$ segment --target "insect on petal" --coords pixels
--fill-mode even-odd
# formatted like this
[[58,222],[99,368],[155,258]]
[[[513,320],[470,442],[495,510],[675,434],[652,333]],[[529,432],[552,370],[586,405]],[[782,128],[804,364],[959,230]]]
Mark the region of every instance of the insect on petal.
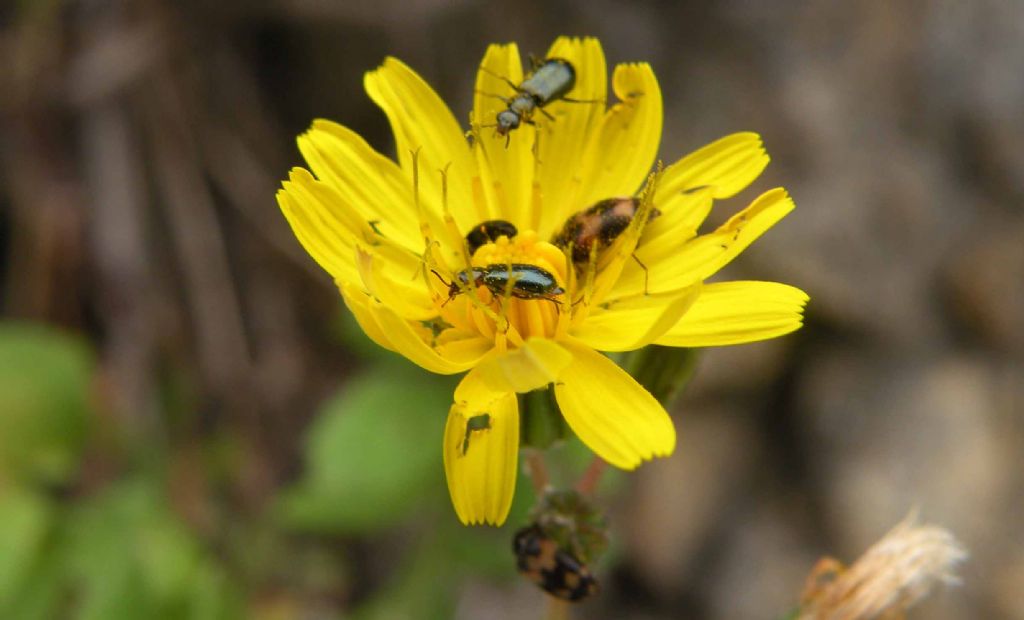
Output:
[[461,522],[467,525],[482,524],[501,525],[506,519],[511,503],[516,481],[519,443],[519,425],[518,402],[514,393],[494,392],[487,387],[478,372],[472,370],[462,381],[456,391],[456,400],[450,410],[444,436],[443,454],[446,476],[453,505]]

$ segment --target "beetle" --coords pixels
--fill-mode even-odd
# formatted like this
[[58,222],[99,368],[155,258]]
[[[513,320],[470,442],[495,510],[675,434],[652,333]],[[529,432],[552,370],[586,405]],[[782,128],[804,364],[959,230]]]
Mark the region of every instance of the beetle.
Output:
[[517,531],[513,539],[513,548],[516,558],[517,569],[522,575],[553,596],[557,598],[573,602],[577,602],[595,594],[599,588],[598,582],[586,565],[570,552],[559,547],[558,543],[546,534],[538,524],[534,523]]
[[[609,246],[626,230],[632,221],[640,205],[640,199],[635,197],[622,197],[601,200],[592,206],[569,217],[559,232],[552,237],[551,243],[563,249],[572,246],[572,261],[578,265],[588,262],[593,245],[597,242],[600,248]],[[652,206],[648,221],[660,215],[660,211]]]
[[506,102],[507,108],[497,114],[495,127],[498,134],[506,137],[506,146],[510,138],[509,133],[524,123],[532,124],[532,116],[537,109],[553,120],[555,119],[542,108],[557,99],[575,103],[590,103],[586,101],[571,99],[565,96],[575,87],[576,71],[570,62],[561,58],[550,58],[536,62],[534,68],[519,85],[482,67],[482,70],[503,80],[517,93],[511,97],[496,96]]
[[442,282],[449,287],[447,304],[471,283],[476,286],[484,286],[495,296],[501,296],[508,292],[512,297],[525,300],[542,299],[557,303],[556,296],[565,292],[551,273],[535,265],[521,263],[503,264],[499,263],[465,270],[458,272],[452,282],[446,282],[437,271],[432,271]]
[[477,249],[487,243],[495,242],[500,236],[505,236],[510,239],[516,236],[518,231],[513,223],[503,220],[487,220],[477,225],[466,235],[466,239],[470,255],[474,254]]
[[491,429],[491,419],[489,413],[482,413],[473,416],[467,419],[465,435],[462,445],[462,455],[465,456],[468,450],[470,437],[473,432],[487,430]]
[[528,300],[533,299],[543,299],[555,301],[554,297],[566,291],[560,286],[550,272],[531,264],[513,263],[511,264],[494,264],[484,267],[482,271],[482,284],[488,288],[494,295],[504,294],[507,289],[512,297]]
[[[598,250],[612,244],[630,225],[640,205],[640,199],[636,197],[620,197],[601,200],[592,206],[569,217],[558,232],[551,239],[552,244],[565,250],[572,246],[572,261],[578,268],[587,264],[592,250],[596,242]],[[647,289],[647,268],[633,252],[632,257],[645,272],[645,292]],[[657,208],[652,206],[648,218],[648,222],[662,214]]]

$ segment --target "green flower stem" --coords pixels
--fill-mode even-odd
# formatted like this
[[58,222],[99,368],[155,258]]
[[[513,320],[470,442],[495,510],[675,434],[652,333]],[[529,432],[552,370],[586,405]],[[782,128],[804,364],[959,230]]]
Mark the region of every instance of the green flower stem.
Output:
[[696,367],[698,355],[696,349],[651,345],[642,349],[628,353],[621,362],[622,367],[655,397],[666,409],[689,382]]
[[554,391],[548,388],[528,392],[520,397],[520,443],[522,447],[531,447],[540,450],[545,450],[556,442],[561,441],[571,436],[571,432],[564,420],[554,398]]

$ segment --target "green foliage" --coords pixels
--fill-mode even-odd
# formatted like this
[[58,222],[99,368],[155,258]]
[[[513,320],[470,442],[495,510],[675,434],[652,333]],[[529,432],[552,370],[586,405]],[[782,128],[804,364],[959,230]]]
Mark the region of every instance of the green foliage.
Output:
[[[251,562],[228,541],[223,547],[235,570],[229,574],[202,540],[172,511],[162,467],[139,467],[139,463],[118,463],[124,452],[107,465],[138,472],[86,492],[75,482],[95,488],[96,478],[77,475],[93,412],[91,394],[95,363],[90,350],[78,339],[48,327],[13,323],[0,325],[0,547],[0,619],[41,620],[58,617],[79,620],[164,619],[229,620],[246,616],[243,588],[281,580],[306,594],[335,592],[348,569],[346,558],[315,541],[318,561],[295,551],[279,527],[313,533],[394,537],[398,525],[409,544],[393,546],[381,564],[383,584],[353,610],[355,618],[448,618],[453,614],[457,591],[467,576],[505,581],[515,576],[510,537],[523,521],[533,499],[528,480],[521,476],[509,523],[505,528],[465,528],[455,519],[444,483],[441,442],[455,382],[428,374],[373,347],[372,367],[348,383],[322,407],[306,438],[304,477],[278,496],[272,521],[263,521],[274,539],[269,546],[250,539],[253,528],[241,523],[231,529],[243,532],[238,548],[254,550]],[[139,455],[151,455],[155,444],[142,444]],[[163,403],[166,409],[190,410],[189,405]],[[57,484],[64,499],[56,499]]]
[[54,571],[56,565],[52,558],[46,556],[47,539],[51,536],[54,523],[54,508],[48,500],[29,489],[10,485],[0,495],[0,610],[5,610],[4,617],[26,619],[50,617],[54,602],[53,592],[56,586]]
[[573,436],[559,409],[554,397],[554,391],[546,387],[525,394],[520,397],[520,411],[521,433],[520,442],[522,446],[544,450]]
[[158,485],[146,480],[130,480],[118,483],[82,504],[68,519],[62,547],[68,587],[75,602],[76,617],[82,620],[112,620],[137,618],[210,620],[240,617],[237,594],[227,581],[222,571],[204,551],[200,543],[169,509]]
[[425,497],[444,493],[441,448],[444,425],[451,400],[452,384],[405,364],[382,364],[345,385],[339,394],[325,404],[309,432],[306,451],[306,469],[303,479],[282,497],[281,514],[287,524],[300,529],[339,533],[365,532],[385,527],[409,515]]
[[120,482],[62,512],[57,504],[31,488],[6,487],[0,495],[0,616],[7,620],[43,620],[56,617],[84,620],[131,620],[137,618],[160,620],[228,620],[242,617],[241,597],[220,566],[214,562],[191,531],[172,513],[163,496],[163,487],[155,481],[138,479]]
[[93,356],[84,343],[69,335],[45,326],[19,323],[0,324],[0,428],[0,476],[19,480],[58,483],[68,481],[75,472],[86,433],[90,411],[89,401],[90,385],[94,364]]

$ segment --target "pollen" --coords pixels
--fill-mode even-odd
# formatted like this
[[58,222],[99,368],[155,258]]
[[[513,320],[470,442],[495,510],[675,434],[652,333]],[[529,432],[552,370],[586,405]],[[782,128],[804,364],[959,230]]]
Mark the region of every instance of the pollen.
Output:
[[514,342],[532,337],[554,338],[564,322],[559,319],[570,311],[570,300],[567,294],[566,261],[563,251],[548,242],[540,240],[535,230],[520,231],[512,240],[503,235],[493,242],[482,245],[473,255],[471,269],[465,271],[473,274],[475,278],[466,278],[475,289],[459,296],[442,310],[442,317],[454,325],[469,325],[487,337]]
[[492,243],[484,244],[475,254],[473,258],[474,266],[483,266],[488,264],[507,263],[525,263],[532,264],[547,271],[558,278],[560,282],[564,282],[565,261],[562,250],[547,242],[540,241],[536,231],[528,230],[519,233],[512,241],[506,236],[502,236]]

